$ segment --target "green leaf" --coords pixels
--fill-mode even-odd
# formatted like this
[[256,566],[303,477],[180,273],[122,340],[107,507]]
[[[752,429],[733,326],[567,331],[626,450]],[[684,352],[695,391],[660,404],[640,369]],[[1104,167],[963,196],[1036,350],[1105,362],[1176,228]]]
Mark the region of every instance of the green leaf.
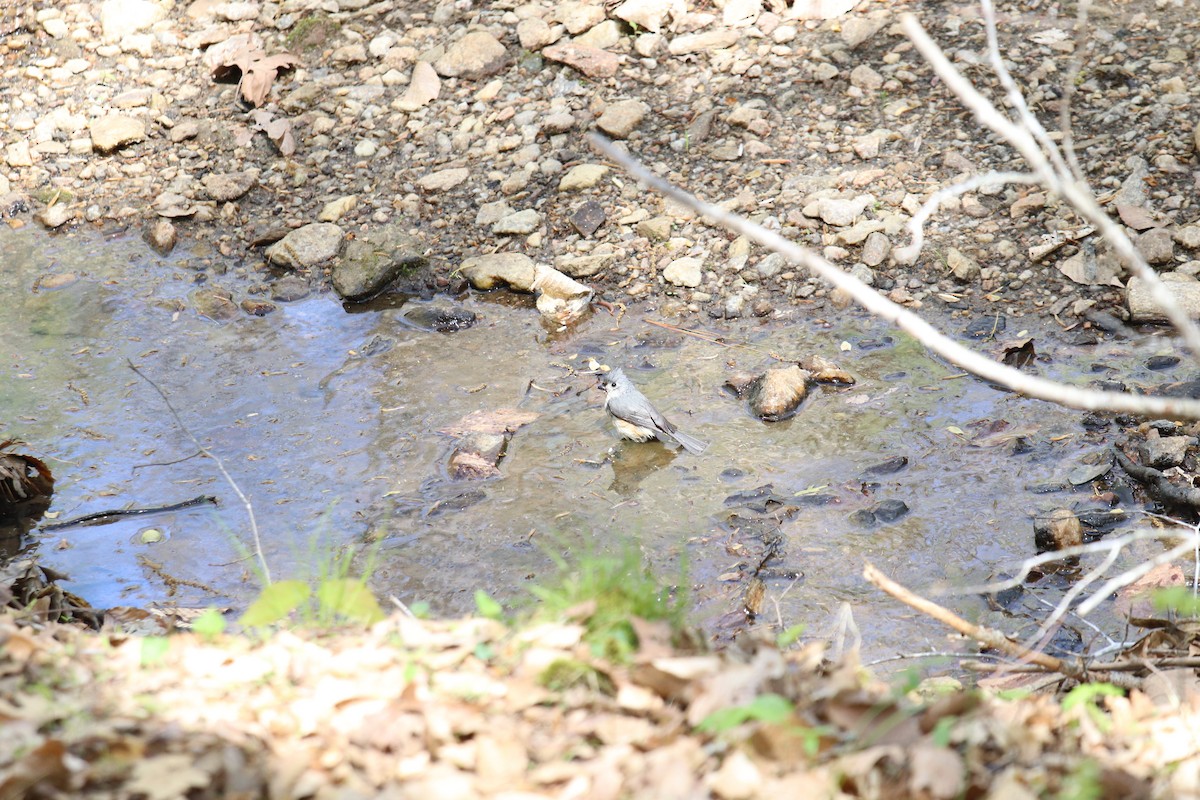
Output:
[[483,590],[476,590],[474,597],[477,608],[481,616],[490,619],[500,619],[503,614],[503,607],[495,600]]
[[1074,708],[1090,705],[1094,705],[1097,699],[1104,696],[1122,696],[1126,693],[1120,688],[1110,683],[1097,682],[1081,684],[1070,690],[1062,700],[1061,706],[1064,711],[1068,711]]
[[148,636],[143,638],[141,643],[140,662],[142,666],[150,666],[161,662],[165,656],[169,648],[169,640],[167,637],[155,636]]
[[931,733],[931,738],[935,745],[942,747],[949,747],[950,743],[950,736],[954,727],[958,720],[958,716],[948,715],[938,719]]
[[421,619],[428,619],[431,614],[431,607],[429,603],[425,601],[417,601],[409,605],[409,609],[414,617]]
[[265,587],[256,599],[243,614],[239,621],[244,627],[259,627],[274,624],[286,618],[303,603],[309,599],[310,589],[306,583],[298,580],[286,580],[273,583]]
[[776,644],[780,649],[785,648],[796,642],[803,633],[805,629],[805,625],[801,624],[790,626],[790,627],[779,633],[776,638]]
[[790,701],[776,694],[765,694],[757,697],[747,705],[720,709],[712,713],[698,724],[697,729],[703,732],[716,733],[725,731],[751,720],[777,724],[787,721],[794,713],[794,706]]
[[374,596],[361,579],[351,578],[341,578],[322,581],[317,590],[317,599],[322,610],[351,621],[369,625],[384,619],[385,615]]
[[1200,599],[1196,595],[1194,591],[1186,586],[1175,586],[1157,589],[1153,593],[1153,604],[1156,611],[1173,611],[1185,616],[1195,616],[1200,615]]
[[225,630],[226,624],[224,617],[217,609],[210,607],[192,621],[192,630],[206,640],[210,640],[221,634]]

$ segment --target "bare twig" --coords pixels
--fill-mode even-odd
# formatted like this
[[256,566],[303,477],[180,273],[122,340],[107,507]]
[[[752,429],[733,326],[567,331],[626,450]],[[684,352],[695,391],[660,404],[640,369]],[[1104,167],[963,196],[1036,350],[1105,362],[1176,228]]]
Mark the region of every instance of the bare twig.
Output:
[[258,528],[252,505],[225,467],[221,459],[203,445],[200,441],[184,423],[169,399],[160,387],[127,358],[127,364],[132,371],[153,388],[163,401],[178,426],[193,442],[201,453],[213,460],[221,474],[241,501],[248,516],[249,524],[255,548],[255,553],[262,569],[264,582],[268,585],[272,583],[270,572],[262,547]]
[[889,578],[867,561],[864,566],[863,576],[866,580],[902,602],[984,645],[1001,651],[1024,662],[1029,662],[1078,680],[1085,678],[1082,668],[1049,655],[1029,649],[1011,640],[1000,631],[973,624],[947,609],[927,599],[917,595]]
[[929,217],[938,211],[942,203],[951,198],[956,197],[986,185],[1007,183],[1034,184],[1039,182],[1039,177],[1030,173],[1006,172],[990,172],[971,177],[939,190],[928,199],[906,225],[911,238],[910,244],[894,250],[894,256],[900,263],[906,263],[916,258],[924,244],[924,226]]
[[841,270],[815,252],[802,248],[765,228],[719,207],[702,201],[654,174],[602,136],[592,133],[588,137],[594,146],[636,178],[662,194],[802,266],[844,291],[866,309],[914,336],[921,344],[961,368],[1026,396],[1082,410],[1115,412],[1178,419],[1200,419],[1200,401],[1184,398],[1153,397],[1082,389],[1024,373],[975,352],[939,333],[925,320],[889,300],[853,276]]

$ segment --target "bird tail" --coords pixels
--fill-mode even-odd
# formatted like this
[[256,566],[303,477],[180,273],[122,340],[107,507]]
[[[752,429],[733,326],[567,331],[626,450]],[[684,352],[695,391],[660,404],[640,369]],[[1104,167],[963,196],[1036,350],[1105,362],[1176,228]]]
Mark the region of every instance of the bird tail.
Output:
[[702,453],[708,448],[708,443],[677,430],[670,434],[673,439],[689,452],[697,455]]

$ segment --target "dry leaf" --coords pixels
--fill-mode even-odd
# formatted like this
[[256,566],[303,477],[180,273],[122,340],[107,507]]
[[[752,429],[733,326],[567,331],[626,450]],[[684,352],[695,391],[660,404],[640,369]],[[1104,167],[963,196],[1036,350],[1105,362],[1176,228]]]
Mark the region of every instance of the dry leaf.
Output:
[[284,118],[277,118],[265,111],[257,109],[250,113],[258,128],[266,133],[283,155],[290,156],[295,152],[295,142],[293,134],[291,121]]
[[1129,227],[1139,232],[1155,227],[1160,224],[1149,211],[1139,206],[1127,205],[1117,205],[1117,211],[1123,223]]
[[205,61],[210,67],[213,79],[219,82],[229,82],[237,77],[241,94],[246,101],[257,107],[264,102],[278,73],[297,66],[301,63],[295,56],[285,53],[268,56],[262,48],[261,40],[256,41],[247,34],[240,34],[209,50],[205,56]]
[[965,768],[962,758],[957,752],[947,748],[921,744],[910,749],[910,789],[913,796],[934,798],[936,800],[946,800],[961,796],[964,788]]

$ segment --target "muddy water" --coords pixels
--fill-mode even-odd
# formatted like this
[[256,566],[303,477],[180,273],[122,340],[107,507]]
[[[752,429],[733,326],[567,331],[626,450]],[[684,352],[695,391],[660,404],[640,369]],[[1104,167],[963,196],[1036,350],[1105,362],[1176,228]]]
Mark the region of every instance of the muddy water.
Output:
[[[476,587],[508,602],[527,597],[526,586],[554,574],[548,552],[614,552],[636,546],[660,577],[690,585],[697,620],[712,626],[739,605],[746,581],[733,578],[748,555],[725,498],[766,484],[800,509],[781,525],[785,547],[775,566],[804,575],[768,579],[765,623],[803,624],[823,631],[842,602],[851,603],[869,655],[948,649],[944,630],[884,597],[859,578],[864,557],[912,588],[977,582],[1032,553],[1033,483],[1061,481],[1080,457],[1104,445],[1080,426],[1079,415],[998,391],[930,358],[909,339],[858,313],[773,327],[747,321],[707,330],[746,346],[724,346],[650,325],[647,320],[599,313],[569,333],[549,331],[526,298],[473,295],[461,305],[479,315],[475,327],[452,334],[431,333],[405,323],[417,303],[347,313],[328,294],[282,304],[276,313],[219,324],[199,317],[186,303],[201,254],[156,258],[137,238],[18,230],[0,233],[6,268],[0,272],[0,326],[10,375],[0,388],[0,417],[59,477],[53,510],[62,517],[131,505],[172,503],[201,494],[217,495],[221,505],[31,537],[44,563],[72,575],[71,589],[97,605],[243,606],[255,593],[247,515],[210,461],[200,457],[158,395],[126,365],[131,360],[170,397],[185,425],[221,459],[251,500],[274,577],[310,576],[315,556],[382,534],[372,581],[378,592],[452,614],[471,610]],[[758,370],[772,363],[768,352],[795,358],[815,352],[835,359],[859,379],[852,389],[816,389],[798,417],[769,426],[747,415],[744,404],[720,388],[732,368]],[[713,443],[702,457],[619,441],[608,425],[592,378],[571,373],[587,357],[625,369],[680,427]],[[498,480],[454,482],[446,470],[454,440],[437,432],[472,411],[517,408],[539,414],[510,441]],[[1100,357],[1128,372],[1163,343],[1148,341],[1089,352],[1074,368],[1051,361],[1038,366],[1044,374],[1079,372]],[[1012,456],[1004,443],[979,448],[966,439],[999,420],[1026,434],[1033,451]],[[904,500],[911,512],[891,524],[854,525],[850,513],[888,499]],[[910,465],[896,474],[869,477],[864,469],[893,456],[907,456]],[[970,617],[983,609],[975,598],[950,598],[948,604]],[[161,542],[144,544],[140,533],[151,525],[167,534]],[[77,279],[53,290],[38,286],[68,273]],[[811,506],[801,499],[816,493],[829,502]]]

